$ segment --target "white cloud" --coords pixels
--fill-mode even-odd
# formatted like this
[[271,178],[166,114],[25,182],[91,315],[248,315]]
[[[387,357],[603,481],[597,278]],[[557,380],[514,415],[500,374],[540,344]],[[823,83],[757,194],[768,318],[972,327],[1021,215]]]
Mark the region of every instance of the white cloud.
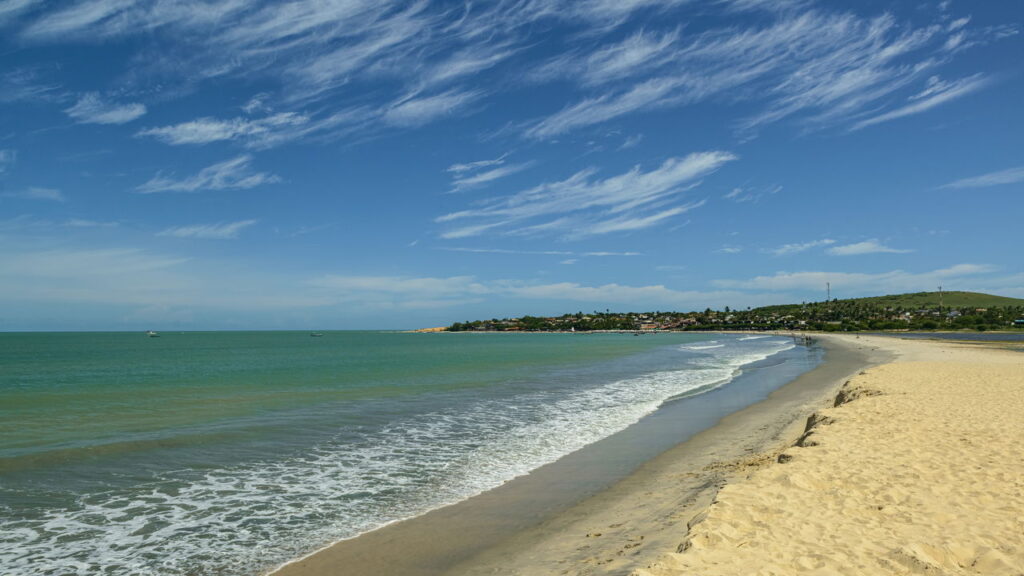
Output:
[[672,78],[655,78],[641,83],[624,92],[584,100],[538,122],[526,130],[525,134],[532,138],[543,139],[557,136],[578,128],[592,125],[633,112],[672,105],[680,98],[681,80]]
[[242,140],[250,142],[261,142],[278,133],[302,126],[310,122],[310,117],[292,112],[285,112],[257,119],[237,118],[226,120],[210,118],[202,118],[170,126],[143,129],[136,134],[140,136],[150,136],[172,145],[198,145],[227,140]]
[[0,2],[0,24],[2,24],[7,20],[15,17],[34,5],[40,4],[42,0],[4,0]]
[[851,130],[859,130],[869,126],[916,114],[922,113],[940,105],[977,91],[987,86],[991,83],[989,79],[981,74],[975,75],[949,83],[941,82],[934,76],[925,90],[910,98],[913,103],[891,111],[860,121],[853,126]]
[[1017,183],[1024,181],[1024,166],[1019,166],[999,171],[989,173],[978,176],[957,180],[941,186],[941,188],[953,188],[957,189],[970,188],[978,188]]
[[128,36],[152,31],[165,26],[178,26],[180,31],[200,29],[209,31],[228,17],[237,14],[249,4],[244,0],[226,0],[215,4],[198,0],[181,0],[172,3],[155,0],[84,0],[59,10],[53,11],[39,18],[22,32],[23,37],[35,41],[52,41],[70,38],[85,38],[91,40],[99,38]]
[[74,228],[113,228],[118,227],[121,223],[114,221],[107,221],[107,222],[84,219],[75,218],[69,220],[64,223],[64,226]]
[[703,206],[707,201],[701,200],[643,216],[631,217],[627,216],[605,220],[588,225],[576,228],[570,236],[575,238],[584,236],[645,229],[660,223],[670,218],[687,212],[693,209]]
[[673,46],[679,39],[679,29],[662,34],[652,33],[641,30],[618,43],[605,45],[589,53],[565,55],[557,57],[542,65],[528,75],[532,80],[548,81],[574,77],[578,78],[584,85],[595,86],[647,73],[669,62],[674,56]]
[[956,289],[969,290],[972,285],[991,280],[976,278],[995,272],[997,268],[987,265],[961,264],[948,268],[920,273],[913,273],[900,270],[878,273],[825,272],[819,271],[797,272],[779,272],[770,276],[759,276],[745,280],[722,279],[714,281],[714,285],[724,288],[735,289],[781,291],[792,290],[817,292],[824,289],[826,283],[830,283],[834,294],[846,294],[851,296],[866,293],[874,294],[927,291],[944,282],[948,290],[951,285],[958,285]]
[[242,110],[246,113],[251,115],[259,112],[263,113],[271,111],[272,107],[266,103],[270,99],[270,95],[266,93],[258,93],[251,98],[246,104],[242,106]]
[[743,248],[739,246],[730,245],[726,245],[714,251],[718,253],[733,254],[742,253]]
[[633,148],[639,145],[642,141],[644,137],[643,134],[630,135],[632,136],[627,137],[619,148],[621,150]]
[[815,247],[830,245],[836,242],[831,239],[818,240],[801,243],[786,244],[776,248],[768,249],[765,251],[776,256],[781,256],[800,253]]
[[505,177],[522,171],[530,167],[532,163],[521,163],[519,164],[508,164],[470,174],[463,172],[454,177],[452,183],[452,192],[457,192],[482,186]]
[[[196,83],[212,77],[262,77],[280,84],[278,108],[291,115],[286,125],[264,126],[268,119],[202,118],[178,125],[151,129],[148,135],[178,144],[242,139],[248,146],[264,146],[314,135],[336,138],[355,128],[414,127],[455,114],[486,96],[472,87],[514,88],[522,66],[503,66],[512,73],[501,78],[501,67],[548,40],[543,34],[557,22],[579,32],[573,39],[578,48],[541,66],[549,79],[575,80],[584,91],[577,100],[552,109],[554,113],[519,127],[531,138],[546,139],[629,114],[716,98],[716,102],[753,102],[760,111],[741,124],[746,131],[802,112],[816,115],[804,121],[814,126],[863,121],[866,114],[912,114],[957,96],[955,89],[894,111],[892,94],[934,71],[983,34],[962,21],[917,27],[888,15],[870,19],[851,13],[829,13],[800,0],[721,0],[710,4],[685,0],[560,0],[458,4],[359,0],[256,2],[241,0],[77,0],[46,10],[19,32],[23,42],[52,43],[81,40],[94,42],[147,35],[174,55],[139,53],[135,61],[182,83]],[[767,10],[770,18],[747,19],[740,24],[687,35],[684,29],[656,29],[659,14],[684,6],[714,22],[722,11]],[[143,104],[108,105],[103,114],[89,116],[119,122],[145,113]],[[250,114],[270,111],[260,94],[242,108]],[[639,24],[638,14],[644,14],[646,27],[634,26],[626,34],[613,34],[622,23]],[[1,7],[22,9],[32,0],[7,0]],[[187,41],[187,50],[173,51],[175,41]],[[352,119],[352,102],[358,102],[359,122]]]
[[474,253],[497,254],[524,255],[543,255],[566,256],[591,257],[626,257],[641,256],[643,253],[628,251],[621,252],[611,251],[596,251],[577,253],[577,252],[561,250],[522,250],[487,248],[449,247],[440,249],[447,251]]
[[572,251],[552,250],[518,250],[508,249],[486,248],[452,247],[440,248],[445,251],[458,252],[492,254],[530,255],[556,255],[560,256],[575,255]]
[[882,244],[876,239],[872,239],[847,245],[832,247],[827,250],[828,254],[839,256],[843,256],[860,255],[878,253],[909,253],[914,251],[909,249],[899,249],[888,247]]
[[599,251],[594,252],[587,252],[583,254],[583,256],[594,257],[625,257],[640,256],[644,254],[638,252],[621,252]]
[[60,86],[42,79],[48,72],[52,72],[52,68],[41,66],[27,66],[13,69],[0,75],[0,102],[27,102],[56,101],[60,98],[59,93]]
[[512,56],[517,51],[508,49],[504,46],[474,46],[471,48],[460,50],[447,59],[434,66],[431,71],[424,75],[421,79],[421,87],[427,87],[448,82],[467,76],[473,75],[493,67]]
[[66,200],[65,196],[57,189],[38,187],[30,187],[21,191],[2,193],[0,196],[24,199],[33,200],[40,200],[62,202]]
[[446,169],[446,171],[457,175],[466,172],[503,164],[508,154],[505,154],[500,157],[495,159],[475,161],[467,163],[457,163],[450,166]]
[[616,25],[621,23],[636,11],[648,9],[665,10],[677,5],[687,3],[691,0],[581,0],[569,2],[567,6],[557,6],[557,9],[567,9],[563,16],[567,18],[582,18],[600,23],[604,25]]
[[147,128],[138,132],[137,137],[153,137],[169,145],[201,145],[221,141],[234,141],[252,149],[263,149],[306,138],[328,141],[371,125],[381,117],[381,111],[364,106],[357,106],[315,116],[294,112],[283,112],[260,118],[242,118],[222,119],[205,117],[169,126]]
[[263,172],[253,172],[250,166],[252,158],[250,155],[243,155],[202,169],[198,174],[181,180],[177,180],[158,174],[149,181],[137,187],[135,191],[145,194],[167,192],[194,192],[206,190],[246,189],[281,181],[277,176]]
[[80,123],[107,124],[122,124],[130,122],[146,114],[147,110],[145,105],[139,103],[121,104],[103,101],[97,92],[81,95],[76,104],[64,110],[68,116]]
[[201,224],[169,228],[158,233],[158,236],[169,236],[183,238],[216,239],[236,239],[242,230],[258,223],[258,220],[252,219],[229,223]]
[[[592,95],[526,127],[527,137],[546,139],[625,115],[702,101],[715,97],[718,102],[752,101],[762,109],[739,124],[742,133],[750,133],[767,124],[802,113],[801,122],[810,129],[855,122],[854,129],[920,112],[987,86],[987,80],[975,76],[950,84],[940,93],[920,98],[905,106],[886,111],[895,104],[885,99],[950,60],[948,44],[966,32],[964,26],[953,31],[937,25],[916,28],[898,23],[890,14],[868,19],[849,13],[829,14],[822,11],[782,9],[779,18],[767,26],[711,29],[682,43],[674,33],[655,38],[640,33],[617,45],[600,46],[588,53],[557,57],[529,75],[542,80],[574,78],[586,88],[629,76],[633,71],[660,72],[625,89],[615,86],[597,95]],[[740,1],[736,5],[769,4]]]
[[58,38],[64,35],[77,33],[129,7],[135,3],[131,0],[94,0],[79,3],[43,17],[26,30],[25,34],[30,37],[41,37]]
[[604,47],[587,56],[581,78],[584,83],[595,85],[642,73],[667,63],[671,58],[671,49],[679,37],[678,29],[659,36],[641,31],[625,39],[621,43]]
[[701,201],[668,207],[666,203],[675,203],[685,189],[737,157],[729,152],[713,151],[691,154],[685,157],[666,160],[660,167],[644,172],[638,166],[625,173],[602,180],[594,178],[596,170],[583,170],[564,180],[546,183],[512,195],[483,201],[481,206],[439,216],[436,221],[444,224],[459,222],[460,226],[445,231],[441,237],[452,239],[478,235],[490,230],[501,229],[506,233],[537,234],[560,232],[564,235],[586,235],[637,229],[654,225],[670,217],[700,206]]
[[442,117],[451,115],[468,104],[477,99],[483,94],[479,91],[450,91],[440,94],[423,97],[414,97],[400,100],[387,109],[383,115],[383,120],[388,124],[401,127],[413,127],[423,125]]

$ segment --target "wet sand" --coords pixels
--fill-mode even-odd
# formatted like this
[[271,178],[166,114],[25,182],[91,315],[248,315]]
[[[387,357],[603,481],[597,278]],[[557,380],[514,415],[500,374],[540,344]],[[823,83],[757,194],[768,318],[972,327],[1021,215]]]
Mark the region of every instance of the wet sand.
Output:
[[864,368],[889,360],[889,354],[880,348],[838,338],[825,338],[826,362],[772,393],[767,399],[725,417],[715,425],[651,459],[610,487],[588,479],[587,462],[553,464],[468,500],[339,543],[281,568],[274,576],[318,576],[356,574],[387,574],[417,576],[444,574],[620,574],[649,565],[666,552],[675,550],[685,535],[687,522],[708,506],[720,488],[789,444],[801,431],[807,416],[832,398],[846,379]]

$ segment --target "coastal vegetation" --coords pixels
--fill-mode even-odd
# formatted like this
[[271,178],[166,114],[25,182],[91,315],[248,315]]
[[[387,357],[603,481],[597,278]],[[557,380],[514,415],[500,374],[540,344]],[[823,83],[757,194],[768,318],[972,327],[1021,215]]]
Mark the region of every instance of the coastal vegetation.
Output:
[[641,313],[603,311],[581,312],[554,317],[526,317],[457,322],[448,327],[449,331],[615,331],[692,330],[802,330],[839,331],[918,330],[1024,330],[1024,300],[973,292],[922,292],[907,294],[769,306],[739,310],[727,306],[722,310],[679,312],[658,311]]

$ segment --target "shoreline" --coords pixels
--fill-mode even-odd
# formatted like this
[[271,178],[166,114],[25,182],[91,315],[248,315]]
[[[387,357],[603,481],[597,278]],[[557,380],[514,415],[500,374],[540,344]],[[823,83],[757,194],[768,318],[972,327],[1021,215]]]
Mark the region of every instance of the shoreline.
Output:
[[[844,378],[884,359],[870,351],[823,336],[827,356],[824,362],[772,392],[768,398],[730,414],[711,426],[641,464],[611,486],[582,487],[566,470],[552,472],[549,465],[472,498],[334,544],[271,571],[274,576],[322,576],[345,573],[444,574],[504,574],[557,573],[574,564],[603,567],[602,571],[639,565],[673,531],[668,528],[686,519],[678,510],[681,503],[677,495],[654,506],[644,500],[645,486],[683,475],[686,509],[692,511],[709,502],[717,488],[741,467],[735,463],[778,444],[779,439],[801,425],[811,409],[841,385]],[[675,514],[675,520],[666,524],[663,538],[648,533],[641,545],[627,540],[635,530],[629,522],[604,521],[623,514],[608,511],[626,505],[660,510],[659,514]]]

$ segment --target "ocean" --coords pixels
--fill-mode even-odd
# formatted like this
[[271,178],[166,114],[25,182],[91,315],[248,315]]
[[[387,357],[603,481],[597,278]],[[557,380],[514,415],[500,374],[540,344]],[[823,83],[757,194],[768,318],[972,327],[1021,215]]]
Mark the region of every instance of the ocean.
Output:
[[635,336],[631,334],[419,334],[388,332],[326,332],[319,338],[304,332],[185,332],[150,338],[138,333],[1,333],[0,344],[0,566],[4,575],[256,575],[336,541],[476,495],[623,430],[670,401],[678,403],[734,382],[745,366],[776,365],[798,352],[790,338],[686,333]]

